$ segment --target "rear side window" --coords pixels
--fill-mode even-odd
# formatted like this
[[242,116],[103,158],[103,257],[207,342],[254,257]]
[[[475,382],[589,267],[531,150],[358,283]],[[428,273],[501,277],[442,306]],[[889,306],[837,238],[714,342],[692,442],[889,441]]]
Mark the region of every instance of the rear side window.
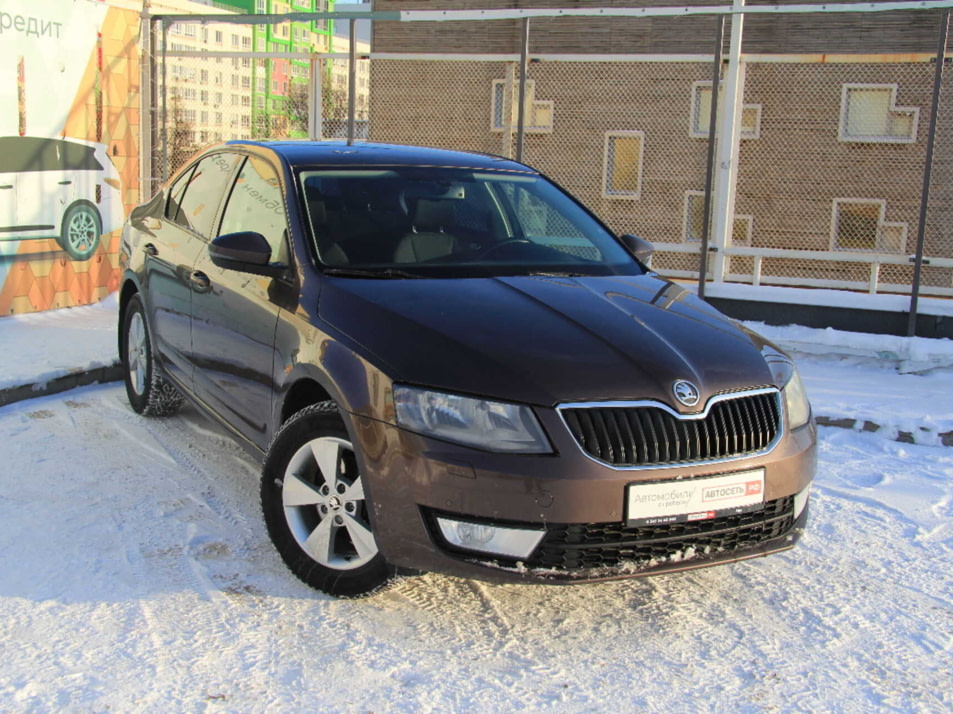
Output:
[[32,137],[4,137],[0,142],[0,172],[14,172],[19,173],[45,171],[103,170],[103,166],[95,156],[95,148],[61,139],[48,139]]
[[103,167],[96,157],[94,147],[66,142],[62,142],[58,148],[61,154],[60,158],[64,169],[69,171],[80,170],[103,170]]
[[166,207],[165,216],[167,219],[175,221],[178,213],[180,204],[195,167],[192,167],[185,172],[171,187],[169,191],[169,200]]
[[181,177],[172,187],[166,217],[206,238],[210,236],[217,211],[229,177],[239,157],[234,154],[213,154],[202,159],[192,170]]

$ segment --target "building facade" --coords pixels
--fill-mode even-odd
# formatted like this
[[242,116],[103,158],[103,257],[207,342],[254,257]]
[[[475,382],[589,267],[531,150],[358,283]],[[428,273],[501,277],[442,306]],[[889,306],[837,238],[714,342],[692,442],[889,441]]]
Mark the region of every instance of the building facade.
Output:
[[177,57],[176,52],[229,52],[250,51],[253,29],[247,25],[223,24],[204,26],[199,23],[180,22],[171,25],[168,34],[168,49],[172,54],[167,57],[165,71],[166,85],[166,139],[175,164],[189,156],[203,146],[227,139],[250,137],[252,128],[251,80],[253,67],[251,58],[231,57]]

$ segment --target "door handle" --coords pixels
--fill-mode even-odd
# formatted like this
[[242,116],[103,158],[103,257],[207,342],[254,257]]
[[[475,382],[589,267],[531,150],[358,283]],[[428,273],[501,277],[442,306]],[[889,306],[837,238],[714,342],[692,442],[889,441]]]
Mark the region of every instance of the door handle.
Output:
[[208,276],[204,272],[196,271],[191,274],[190,278],[193,285],[197,290],[204,291],[210,287],[211,282]]
[[153,257],[158,255],[158,251],[154,244],[148,243],[144,245],[143,249],[146,254]]
[[73,181],[69,180],[65,180],[64,181],[60,181],[59,180],[58,185],[71,185]]
[[5,189],[12,189],[15,187],[12,185],[0,185],[0,190]]

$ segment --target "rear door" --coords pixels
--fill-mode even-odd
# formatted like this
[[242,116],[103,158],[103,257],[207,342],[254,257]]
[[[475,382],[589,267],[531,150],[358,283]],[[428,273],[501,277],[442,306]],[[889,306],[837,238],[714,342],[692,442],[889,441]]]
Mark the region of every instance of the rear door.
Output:
[[207,155],[179,176],[169,188],[163,216],[153,230],[141,237],[146,252],[145,261],[144,296],[157,354],[171,377],[192,391],[191,305],[193,293],[193,265],[199,253],[205,249],[213,229],[224,192],[238,159],[235,154],[223,153]]
[[19,176],[17,188],[17,210],[18,222],[21,227],[30,227],[44,235],[53,236],[61,232],[63,217],[73,198],[73,177],[64,168],[64,141],[54,139],[35,139],[35,147],[26,170]]
[[215,266],[206,250],[201,252],[195,261],[194,274],[207,283],[205,290],[194,289],[192,307],[192,342],[195,366],[194,381],[196,394],[247,438],[264,450],[270,438],[268,426],[275,386],[275,333],[280,309],[296,299],[288,248],[288,224],[279,173],[274,165],[258,155],[244,158],[227,198],[217,235],[251,230],[263,235],[272,247],[271,263],[285,266],[283,277],[275,278],[240,272]]

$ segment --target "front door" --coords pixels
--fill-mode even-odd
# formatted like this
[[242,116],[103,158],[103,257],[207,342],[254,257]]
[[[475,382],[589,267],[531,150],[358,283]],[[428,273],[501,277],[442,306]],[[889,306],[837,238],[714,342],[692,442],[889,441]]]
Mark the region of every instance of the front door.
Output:
[[[207,251],[202,251],[194,267],[194,274],[207,282],[206,290],[194,288],[192,302],[192,344],[195,367],[194,380],[196,394],[250,440],[264,450],[269,441],[268,425],[275,388],[275,334],[279,312],[289,293],[289,279],[265,277],[218,267],[212,261]],[[278,174],[266,160],[252,156],[244,160],[225,205],[218,236],[243,230],[261,233],[272,246],[271,263],[288,264],[287,221]]]

